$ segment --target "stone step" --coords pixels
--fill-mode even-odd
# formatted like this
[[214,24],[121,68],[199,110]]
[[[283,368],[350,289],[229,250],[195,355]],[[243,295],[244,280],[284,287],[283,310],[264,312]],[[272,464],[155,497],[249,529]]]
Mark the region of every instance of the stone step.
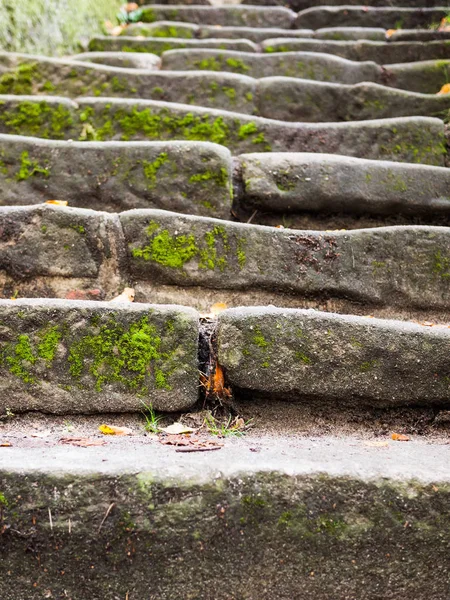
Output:
[[425,42],[435,40],[450,40],[450,31],[416,30],[401,29],[396,31],[391,34],[389,39],[393,42],[414,41],[420,41]]
[[156,306],[152,305],[50,300],[0,300],[2,365],[0,410],[2,414],[8,409],[14,412],[37,410],[58,414],[105,412],[131,412],[141,410],[143,398],[157,410],[170,411],[186,410],[196,403],[198,395],[198,314],[192,309],[176,306]]
[[[344,0],[242,0],[241,5],[257,5],[264,6],[281,5],[290,8],[295,12],[314,7],[320,7],[341,6]],[[425,7],[431,7],[435,6],[440,7],[445,6],[447,2],[444,0],[366,0],[365,6],[386,8],[387,7],[416,7],[419,9]],[[361,0],[345,0],[345,6],[361,6]]]
[[103,438],[105,446],[85,449],[55,442],[44,447],[45,440],[31,439],[31,446],[3,448],[0,457],[0,488],[2,492],[2,557],[0,576],[3,600],[36,599],[50,591],[54,597],[83,598],[184,600],[191,598],[266,600],[293,600],[301,591],[302,600],[330,600],[355,597],[355,590],[364,589],[367,598],[389,598],[394,580],[404,596],[420,600],[441,600],[447,596],[448,550],[450,534],[447,516],[450,492],[449,447],[444,440],[433,442],[416,435],[410,443],[386,442],[389,447],[380,447],[380,438],[351,436],[298,437],[269,434],[263,436],[247,435],[244,439],[222,440],[224,447],[217,452],[182,453],[141,435]]
[[165,102],[91,98],[77,98],[76,102],[59,97],[0,96],[0,133],[40,137],[52,139],[164,141],[170,140],[210,141],[227,147],[235,154],[259,151],[324,152],[366,158],[421,163],[444,167],[447,156],[443,122],[438,119],[423,117],[407,117],[359,122],[316,124],[283,122],[230,112]]
[[[175,38],[197,38],[202,39],[211,38],[246,39],[257,43],[269,38],[288,37],[316,38],[321,39],[367,39],[385,41],[387,32],[382,28],[342,27],[333,27],[320,29],[316,31],[309,29],[291,29],[269,28],[238,27],[220,26],[206,26],[199,24],[182,23],[175,21],[160,21],[151,24],[137,23],[130,23],[122,32],[122,36],[133,36]],[[429,31],[430,35],[434,32]]]
[[199,215],[230,218],[232,185],[231,175],[233,166],[230,152],[222,146],[203,142],[83,142],[54,141],[0,134],[0,206],[39,204],[50,199],[65,199],[70,206],[111,212],[139,208],[159,208]]
[[[292,230],[244,224],[155,210],[135,209],[117,215],[80,209],[39,205],[31,207],[0,207],[0,222],[4,235],[0,249],[2,261],[1,291],[3,296],[101,299],[114,297],[129,281],[136,290],[138,301],[160,302],[158,293],[170,286],[175,303],[189,303],[200,308],[209,301],[208,290],[221,299],[236,293],[232,304],[242,303],[240,296],[245,297],[248,304],[253,292],[277,291],[294,299],[349,299],[367,306],[390,307],[416,311],[450,312],[449,271],[449,227],[401,226],[330,232]],[[197,290],[197,298],[187,301],[186,288]]]
[[327,27],[357,26],[362,27],[381,27],[385,29],[403,29],[426,28],[433,24],[439,24],[441,20],[448,16],[449,7],[417,8],[381,7],[357,6],[345,5],[347,6],[325,6],[308,8],[298,13],[295,23],[293,28],[304,28],[317,29]]
[[448,405],[450,400],[450,371],[446,357],[450,348],[450,326],[431,328],[411,323],[291,309],[255,307],[226,310],[218,316],[218,361],[225,367],[229,383],[242,390],[270,395],[271,399],[283,396],[291,401],[308,398],[320,402],[337,401],[356,406],[366,403],[375,406],[423,405],[429,403],[436,405]]
[[205,25],[215,25],[239,27],[245,26],[258,28],[265,27],[271,27],[288,29],[293,27],[296,19],[296,13],[284,7],[276,6],[263,7],[249,6],[192,6],[178,5],[168,6],[157,4],[143,6],[133,12],[129,13],[129,22],[137,22],[152,23],[158,21],[172,21],[193,23]]
[[409,42],[379,42],[366,40],[352,41],[342,41],[292,38],[274,38],[263,41],[261,45],[264,52],[318,52],[336,55],[350,60],[361,61],[374,61],[381,65],[384,64],[444,59],[449,59],[448,45],[445,40],[428,42],[413,41]]
[[75,55],[70,58],[71,60],[89,62],[130,69],[131,68],[153,70],[158,70],[161,65],[161,59],[156,55],[152,53],[134,52],[114,52],[101,51],[97,52],[86,52]]
[[90,52],[127,52],[131,53],[136,52],[151,53],[159,55],[167,50],[179,48],[214,48],[245,51],[248,52],[256,52],[257,48],[256,44],[246,39],[226,39],[222,38],[214,39],[195,39],[150,37],[142,38],[127,36],[112,37],[110,36],[98,36],[91,39],[88,47]]

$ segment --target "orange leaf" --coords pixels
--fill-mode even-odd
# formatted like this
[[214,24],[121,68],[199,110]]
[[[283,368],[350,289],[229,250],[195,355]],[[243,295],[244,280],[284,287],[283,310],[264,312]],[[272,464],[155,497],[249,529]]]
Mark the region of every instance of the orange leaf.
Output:
[[443,85],[437,95],[443,95],[450,94],[450,83],[447,83]]
[[386,31],[386,38],[390,38],[394,33],[396,33],[397,30],[395,29],[390,29]]
[[47,204],[48,204],[60,206],[68,206],[68,201],[56,200],[48,200],[44,202]]
[[6,441],[2,442],[0,442],[0,447],[10,447],[13,445],[10,442]]
[[409,441],[410,438],[407,436],[403,434],[395,433],[394,431],[391,436],[392,440],[399,441]]
[[98,427],[99,431],[105,435],[131,435],[133,431],[129,428],[125,427],[118,427],[111,425],[110,425],[103,424]]
[[227,309],[227,304],[222,302],[217,302],[211,306],[210,311],[212,315],[216,315],[223,311]]

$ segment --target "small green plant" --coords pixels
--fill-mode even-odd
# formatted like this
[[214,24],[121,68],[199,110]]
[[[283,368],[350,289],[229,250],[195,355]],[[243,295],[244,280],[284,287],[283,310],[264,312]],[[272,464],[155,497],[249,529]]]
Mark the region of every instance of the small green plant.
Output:
[[14,417],[15,415],[10,408],[6,407],[5,412],[3,415],[0,415],[0,419],[4,420],[9,419]]
[[226,423],[221,423],[214,417],[210,414],[205,415],[205,424],[210,434],[220,437],[231,437],[229,436],[242,437],[245,433],[245,429],[250,425],[251,421],[248,421],[244,423],[242,419],[236,418],[233,419],[231,415],[227,419]]
[[144,402],[142,402],[143,406],[142,412],[144,416],[145,420],[145,431],[152,433],[158,433],[159,429],[159,424],[162,419],[162,416],[157,415],[151,403],[147,404]]

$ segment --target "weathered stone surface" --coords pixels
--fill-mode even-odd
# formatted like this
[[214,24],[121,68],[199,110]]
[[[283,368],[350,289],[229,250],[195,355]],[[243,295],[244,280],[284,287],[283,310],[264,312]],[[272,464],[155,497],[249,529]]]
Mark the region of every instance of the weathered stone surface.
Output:
[[450,39],[450,31],[440,31],[429,29],[420,30],[414,29],[399,29],[391,34],[388,39],[392,42],[417,41],[421,41],[423,42],[437,40],[446,40]]
[[441,59],[449,59],[449,47],[446,41],[420,42],[378,42],[366,40],[354,41],[344,41],[286,38],[266,39],[261,45],[264,52],[289,52],[293,51],[310,52],[319,52],[337,55],[350,60],[365,61],[376,61],[379,65],[383,64]]
[[159,70],[161,63],[161,59],[157,55],[149,53],[121,52],[87,52],[73,56],[71,60],[89,62],[124,68],[133,68],[155,70]]
[[127,69],[96,64],[17,54],[12,54],[5,57],[14,66],[0,78],[0,92],[7,94],[23,94],[66,95],[74,97],[81,95],[151,98],[158,100],[192,103],[204,106],[210,106],[252,114],[254,110],[253,95],[256,84],[255,80],[241,75],[222,73],[211,74],[193,73],[171,73],[141,69]]
[[151,210],[134,210],[119,214],[128,248],[129,265],[131,277],[140,282],[145,291],[145,282],[184,286],[203,286],[213,289],[247,289],[257,288],[277,290],[302,296],[343,297],[366,303],[393,306],[397,304],[418,308],[450,308],[450,290],[448,284],[450,273],[450,230],[444,227],[411,226],[332,232],[281,230],[276,228],[242,224]]
[[238,156],[242,195],[238,204],[247,211],[257,210],[264,212],[286,213],[306,211],[319,212],[345,212],[355,214],[395,214],[399,213],[415,215],[426,214],[450,214],[450,170],[446,168],[368,160],[323,154],[293,153],[258,153]]
[[[341,6],[344,0],[243,0],[240,4],[247,5],[279,5],[286,6],[295,11],[299,11],[307,9],[311,7],[334,6]],[[395,0],[395,6],[416,7],[419,9],[425,5],[429,7],[434,6],[442,7],[446,5],[446,0]],[[375,6],[384,7],[392,5],[394,3],[386,0],[366,0],[364,6]],[[361,7],[361,0],[345,0],[345,6],[351,6],[356,5]]]
[[131,21],[140,21],[150,23],[163,20],[186,22],[209,25],[261,27],[292,28],[296,17],[295,12],[283,7],[256,7],[234,6],[190,6],[180,5],[169,7],[161,5],[150,5],[142,7],[129,15]]
[[195,38],[206,39],[213,38],[240,39],[249,40],[253,42],[261,42],[267,38],[284,37],[302,37],[307,38],[313,36],[314,31],[310,29],[305,29],[299,30],[268,27],[238,27],[214,25],[209,25],[182,23],[175,21],[160,21],[152,23],[131,23],[123,30],[122,35],[133,36],[176,38]]
[[363,39],[377,41],[385,41],[386,35],[385,29],[381,28],[359,27],[330,27],[319,29],[314,33],[313,37],[317,39],[340,40],[358,40]]
[[377,120],[362,122],[317,124],[281,122],[237,113],[164,102],[126,100],[122,99],[78,98],[76,103],[65,101],[71,109],[67,123],[53,117],[61,108],[61,99],[44,98],[38,101],[30,97],[0,96],[0,133],[45,137],[102,141],[109,140],[131,140],[154,141],[172,140],[209,141],[226,146],[235,154],[258,151],[277,151],[322,152],[326,149],[328,153],[405,162],[415,162],[444,166],[446,151],[443,122],[438,119],[421,117]]
[[162,69],[169,70],[213,70],[240,73],[257,78],[275,75],[344,83],[354,83],[362,81],[375,81],[382,78],[384,72],[380,66],[373,62],[360,62],[350,61],[332,55],[320,53],[290,53],[262,54],[215,50],[173,50],[164,53],[162,57]]
[[46,300],[0,300],[0,409],[3,414],[7,408],[15,412],[37,410],[58,414],[108,412],[128,412],[141,410],[143,401],[158,410],[172,411],[189,408],[197,401],[198,387],[197,343],[198,339],[198,314],[192,309],[174,306]]
[[[384,448],[365,446],[360,439],[323,438],[295,440],[270,436],[251,441],[233,440],[218,452],[180,454],[161,444],[109,439],[107,447],[93,448],[55,447],[48,450],[8,448],[1,451],[2,531],[0,578],[3,600],[40,600],[49,589],[54,597],[112,600],[116,598],[174,600],[197,598],[264,600],[293,600],[301,589],[301,600],[332,600],[355,597],[362,588],[368,600],[391,597],[393,586],[415,600],[441,600],[447,596],[449,530],[447,514],[450,500],[449,446],[416,441]],[[40,550],[41,566],[30,548]],[[152,577],[148,576],[151,559]]]
[[53,198],[65,199],[70,206],[109,211],[120,211],[135,208],[160,208],[193,214],[223,218],[229,217],[231,202],[231,156],[229,151],[222,146],[201,142],[81,142],[51,141],[20,136],[0,135],[0,205],[18,205],[37,204]]
[[433,23],[438,23],[448,15],[448,8],[411,8],[354,6],[321,6],[306,9],[298,13],[294,27],[317,29],[327,27],[343,27],[347,26],[391,29],[398,28],[412,29],[420,27],[425,28]]
[[218,361],[226,370],[228,381],[236,387],[297,399],[311,398],[338,402],[344,404],[362,404],[384,406],[439,404],[448,404],[450,397],[450,369],[447,358],[450,348],[450,329],[446,326],[431,328],[411,323],[325,313],[309,310],[266,308],[237,308],[219,314],[218,337]]
[[73,293],[90,298],[99,299],[116,295],[123,284],[121,279],[126,273],[126,267],[122,233],[117,215],[66,207],[58,207],[44,204],[33,207],[0,207],[0,286],[3,297],[19,296],[34,297],[69,297]]
[[284,77],[268,77],[258,81],[258,95],[257,99],[258,113],[263,116],[285,121],[310,122],[326,122],[353,121],[377,118],[389,118],[420,115],[428,116],[445,115],[450,108],[450,95],[421,94],[404,90],[390,88],[376,83],[366,82],[349,85],[334,83],[300,80]]
[[179,39],[174,37],[168,38],[155,37],[143,38],[121,36],[117,37],[103,36],[98,36],[90,40],[89,45],[89,51],[129,52],[130,53],[135,52],[152,53],[158,55],[168,50],[180,48],[215,48],[235,50],[250,52],[257,51],[256,45],[249,40],[241,39]]
[[450,58],[449,60],[416,62],[385,65],[386,79],[386,84],[416,92],[433,94],[438,92],[450,79]]

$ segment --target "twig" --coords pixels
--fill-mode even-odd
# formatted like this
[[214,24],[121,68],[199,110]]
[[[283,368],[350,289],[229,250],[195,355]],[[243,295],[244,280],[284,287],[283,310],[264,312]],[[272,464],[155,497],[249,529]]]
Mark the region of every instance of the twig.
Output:
[[51,512],[50,508],[48,508],[49,520],[51,530],[53,530],[53,525]]
[[70,535],[71,533],[71,520],[69,517],[68,524],[68,531]]
[[247,224],[251,223],[251,222],[257,213],[257,211],[258,213],[257,208],[252,214],[247,221]]
[[104,517],[99,527],[98,532],[99,533],[103,525],[112,509],[115,505],[115,503],[111,503],[108,508]]
[[199,447],[182,447],[176,448],[175,452],[200,452],[209,451],[220,450],[222,446],[217,446],[215,447],[203,447],[205,448]]

